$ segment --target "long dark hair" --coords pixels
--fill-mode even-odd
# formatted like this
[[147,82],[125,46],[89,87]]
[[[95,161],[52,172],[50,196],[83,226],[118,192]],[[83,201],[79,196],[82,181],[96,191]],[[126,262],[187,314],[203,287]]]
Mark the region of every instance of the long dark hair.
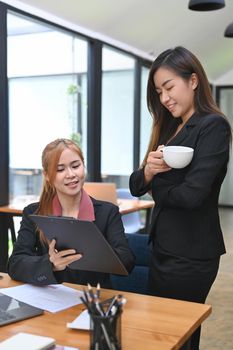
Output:
[[147,86],[147,103],[148,109],[153,119],[152,131],[148,148],[142,166],[145,165],[147,157],[150,151],[157,149],[159,144],[165,144],[172,136],[175,132],[179,123],[181,122],[180,118],[174,118],[170,112],[161,104],[158,94],[156,91],[154,83],[154,75],[159,68],[164,67],[173,71],[179,76],[188,81],[193,73],[196,74],[198,81],[198,85],[195,90],[194,99],[194,105],[195,113],[202,115],[213,113],[223,116],[225,118],[224,114],[221,112],[213,98],[210,85],[205,72],[200,62],[197,57],[184,47],[178,46],[173,49],[169,49],[161,53],[152,64],[149,74]]

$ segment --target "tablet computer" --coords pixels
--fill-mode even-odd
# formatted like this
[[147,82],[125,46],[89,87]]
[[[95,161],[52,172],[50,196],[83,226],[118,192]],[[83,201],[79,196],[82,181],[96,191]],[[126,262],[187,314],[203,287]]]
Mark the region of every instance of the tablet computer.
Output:
[[50,216],[36,215],[32,214],[30,217],[38,226],[49,240],[56,239],[56,247],[58,250],[75,249],[77,253],[83,254],[80,260],[73,262],[68,266],[72,269],[76,269],[124,275],[129,275],[125,267],[113,249],[98,228],[93,222],[80,220],[74,218],[58,216]]
[[33,317],[37,316],[42,315],[44,311],[41,309],[20,301],[12,297],[6,295],[2,293],[0,293],[0,326],[6,325],[15,322],[27,319]]

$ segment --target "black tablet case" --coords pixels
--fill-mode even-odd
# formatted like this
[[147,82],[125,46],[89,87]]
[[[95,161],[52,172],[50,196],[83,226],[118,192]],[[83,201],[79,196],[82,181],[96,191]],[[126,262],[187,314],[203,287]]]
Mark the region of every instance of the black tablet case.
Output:
[[77,253],[83,254],[80,260],[73,262],[68,266],[72,269],[76,269],[101,272],[124,275],[129,275],[126,269],[115,252],[94,223],[90,221],[86,221],[78,220],[74,218],[58,216],[52,216],[34,215],[30,215],[30,217],[38,226],[49,240],[56,239],[56,247],[58,250],[71,249],[75,249]]

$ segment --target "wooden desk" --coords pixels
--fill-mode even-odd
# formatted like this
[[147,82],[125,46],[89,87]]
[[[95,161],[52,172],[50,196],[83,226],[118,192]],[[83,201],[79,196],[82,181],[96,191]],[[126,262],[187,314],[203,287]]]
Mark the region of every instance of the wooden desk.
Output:
[[118,200],[119,210],[122,215],[128,214],[136,211],[145,210],[153,208],[154,204],[154,201],[152,200],[137,200],[123,199],[119,198]]
[[[14,228],[13,217],[22,215],[23,208],[30,203],[38,201],[38,197],[30,196],[24,196],[20,199],[14,201],[8,205],[0,207],[0,271],[6,272],[6,266],[8,258],[8,228],[15,236]],[[147,210],[146,221],[146,228],[147,230],[150,217],[150,209],[154,206],[154,202],[151,200],[142,200],[134,201],[136,200],[119,199],[118,202],[120,211],[122,215],[128,214],[137,211],[143,210]]]
[[[151,209],[154,205],[154,201],[152,200],[136,200],[124,199],[118,198],[117,202],[119,206],[119,210],[122,215],[128,214],[133,212],[147,209]],[[10,203],[9,205],[4,206],[0,206],[0,213],[4,213],[13,215],[14,216],[21,216],[24,207],[33,202],[34,202],[38,201],[38,197],[33,200],[25,200]]]
[[26,196],[21,196],[17,197],[13,200],[7,205],[3,206],[0,206],[0,213],[8,214],[14,216],[22,216],[22,212],[24,208],[25,207],[31,203],[36,202],[40,199],[39,198],[38,196],[24,195]]
[[[192,334],[211,313],[211,306],[201,304],[148,296],[125,292],[124,295],[127,300],[122,317],[122,350],[178,350],[187,341]],[[0,333],[0,341],[1,341],[19,332],[26,332],[55,338],[57,343],[63,345],[77,347],[81,350],[85,350],[89,349],[89,332],[85,331],[73,330],[66,328],[66,323],[74,320],[80,313],[84,305],[79,305],[54,314],[46,312],[44,315],[9,325],[3,327]],[[4,277],[0,282],[0,288],[14,286],[20,284],[11,280],[8,275],[1,273]],[[103,290],[101,293],[103,299],[111,297],[116,294],[113,290]],[[65,284],[73,288],[82,289],[82,287],[74,284]]]

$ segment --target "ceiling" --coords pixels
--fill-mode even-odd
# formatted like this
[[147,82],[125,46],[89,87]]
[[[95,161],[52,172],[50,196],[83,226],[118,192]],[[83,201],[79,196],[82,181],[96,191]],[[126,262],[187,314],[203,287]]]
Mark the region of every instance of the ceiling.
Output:
[[165,49],[180,45],[184,46],[196,54],[201,61],[207,73],[209,79],[211,83],[233,84],[233,38],[224,38],[223,34],[227,25],[233,22],[233,0],[225,0],[226,6],[222,9],[213,11],[201,12],[188,10],[188,0],[54,0],[29,0],[15,1],[2,1],[24,9],[35,14],[60,21],[67,22],[75,28],[92,33],[95,37],[104,38],[108,42],[112,41],[122,47],[128,47],[130,51],[139,53],[146,58],[151,57],[152,59]]

